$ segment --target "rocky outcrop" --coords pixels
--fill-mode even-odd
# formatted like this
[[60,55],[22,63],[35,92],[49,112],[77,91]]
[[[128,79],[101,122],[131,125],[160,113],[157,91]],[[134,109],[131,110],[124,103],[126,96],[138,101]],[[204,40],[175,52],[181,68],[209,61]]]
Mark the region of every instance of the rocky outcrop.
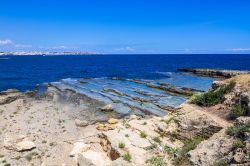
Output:
[[160,86],[152,84],[149,83],[145,85],[149,86],[147,87],[158,89],[165,91],[170,94],[185,96],[191,96],[195,93],[190,89],[184,88],[179,89],[176,87],[172,86],[158,85]]
[[226,78],[230,78],[237,75],[244,74],[250,74],[250,71],[246,71],[232,70],[222,70],[210,69],[206,69],[190,68],[181,68],[177,70],[181,72],[186,72],[195,74],[201,76],[217,77]]
[[225,133],[225,130],[223,130],[218,133],[214,134],[212,137],[207,140],[204,141],[197,146],[197,148],[189,152],[189,159],[192,165],[201,166],[212,165],[218,161],[227,154],[228,154],[231,152],[233,145],[232,146],[233,138],[227,137]]
[[13,89],[9,89],[9,90],[1,92],[0,93],[0,105],[8,104],[16,100],[22,96],[22,94],[17,90]]

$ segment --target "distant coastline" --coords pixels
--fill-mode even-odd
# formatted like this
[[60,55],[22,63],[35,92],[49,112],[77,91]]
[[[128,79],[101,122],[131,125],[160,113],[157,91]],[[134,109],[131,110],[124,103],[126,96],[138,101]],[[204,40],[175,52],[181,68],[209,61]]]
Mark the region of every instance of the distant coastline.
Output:
[[45,56],[52,56],[67,55],[100,55],[100,53],[94,52],[39,52],[36,51],[32,52],[0,52],[0,56],[38,56],[36,55]]

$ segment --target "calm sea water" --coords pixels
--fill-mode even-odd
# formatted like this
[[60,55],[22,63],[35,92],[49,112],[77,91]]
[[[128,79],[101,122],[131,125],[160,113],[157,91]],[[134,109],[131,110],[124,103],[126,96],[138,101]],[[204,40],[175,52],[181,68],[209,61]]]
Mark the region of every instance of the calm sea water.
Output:
[[22,91],[34,89],[37,84],[56,81],[67,78],[91,78],[110,77],[115,76],[124,78],[157,80],[166,77],[166,75],[176,72],[176,68],[183,68],[187,67],[194,68],[206,68],[227,69],[250,70],[250,55],[86,55],[82,56],[10,56],[6,59],[0,58],[0,91],[11,88],[15,88]]

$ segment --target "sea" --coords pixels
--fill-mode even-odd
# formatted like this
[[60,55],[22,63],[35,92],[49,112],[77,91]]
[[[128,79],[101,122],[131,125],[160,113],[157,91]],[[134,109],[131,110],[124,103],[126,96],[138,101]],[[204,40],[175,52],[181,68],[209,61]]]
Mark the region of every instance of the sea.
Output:
[[[123,113],[131,111],[132,106],[137,109],[136,111],[148,110],[157,114],[163,113],[162,107],[167,106],[176,107],[186,101],[186,97],[170,94],[161,90],[149,87],[148,84],[156,85],[165,84],[179,88],[192,88],[201,91],[205,91],[209,89],[215,78],[203,77],[196,76],[192,74],[178,72],[177,68],[206,68],[219,69],[242,70],[250,70],[250,55],[242,54],[223,54],[219,55],[213,54],[190,54],[144,55],[140,54],[118,55],[105,55],[75,55],[53,56],[0,56],[0,91],[11,89],[17,89],[24,92],[25,91],[37,89],[42,85],[50,84],[62,89],[71,89],[107,103],[116,103],[117,110]],[[128,108],[124,109],[125,105]]]

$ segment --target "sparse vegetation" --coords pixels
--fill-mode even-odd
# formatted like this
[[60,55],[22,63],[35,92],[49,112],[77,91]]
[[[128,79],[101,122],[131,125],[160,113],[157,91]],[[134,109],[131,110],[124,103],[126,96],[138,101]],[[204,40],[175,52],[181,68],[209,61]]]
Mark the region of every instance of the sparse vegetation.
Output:
[[120,142],[118,146],[118,147],[122,149],[125,148],[125,144],[122,142]]
[[164,166],[164,164],[165,166],[164,161],[162,157],[155,156],[151,157],[151,158],[147,160],[147,163],[153,166]]
[[187,155],[189,151],[195,149],[200,142],[204,140],[205,139],[201,137],[197,137],[192,139],[186,139],[188,140],[184,141],[184,146],[180,149],[175,149],[168,146],[167,145],[164,147],[164,151],[167,152],[172,159],[174,165],[189,165],[188,155],[187,157]]
[[126,161],[131,162],[132,158],[132,157],[129,152],[127,152],[123,155],[123,159]]
[[144,123],[143,121],[143,125],[147,125],[147,124],[146,120]]
[[233,141],[233,147],[234,149],[241,148],[245,147],[244,143],[241,139],[237,139]]
[[144,148],[146,150],[152,150],[158,147],[157,146],[154,142],[152,145],[151,143],[151,145]]
[[246,108],[242,107],[240,104],[236,104],[238,105],[233,106],[232,111],[237,117],[241,116],[245,116],[246,114]]
[[4,166],[11,166],[11,164],[9,163],[5,163]]
[[48,142],[45,140],[42,141],[43,145],[44,144]]
[[212,106],[221,103],[225,100],[224,95],[228,93],[234,88],[235,84],[233,81],[226,85],[223,85],[217,89],[215,90],[211,90],[209,91],[204,93],[200,93],[196,94],[191,97],[190,102],[201,106]]
[[226,160],[222,160],[220,161],[219,161],[213,164],[212,166],[228,166],[228,161]]
[[145,131],[141,131],[140,134],[141,139],[142,138],[146,138],[147,137],[147,133]]
[[234,137],[242,139],[244,137],[244,133],[246,132],[250,132],[250,122],[249,122],[246,124],[242,125],[234,126],[227,128],[226,133],[227,135],[234,136]]
[[125,137],[129,137],[129,135],[127,134],[125,134]]
[[176,158],[178,155],[178,149],[173,148],[166,145],[164,147],[164,151],[168,153],[168,155],[172,158]]
[[175,141],[176,140],[178,135],[177,131],[174,130],[174,131],[168,133],[168,134],[170,137],[171,141]]
[[25,157],[25,158],[27,161],[31,161],[33,156],[31,153],[29,155],[28,153]]
[[158,143],[162,142],[160,141],[162,140],[158,137],[154,137],[153,140],[154,141]]
[[176,117],[175,116],[171,116],[166,122],[166,124],[168,124],[174,120],[175,120]]

